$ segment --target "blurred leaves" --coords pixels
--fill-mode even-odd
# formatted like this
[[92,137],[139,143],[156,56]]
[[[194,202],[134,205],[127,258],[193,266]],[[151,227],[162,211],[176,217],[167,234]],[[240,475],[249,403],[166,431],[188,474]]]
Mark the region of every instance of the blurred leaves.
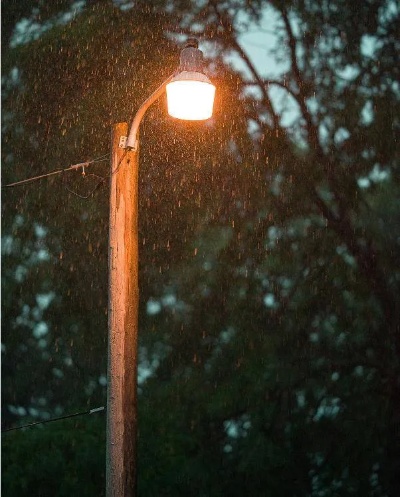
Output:
[[[108,153],[111,123],[130,119],[140,104],[177,65],[179,49],[175,42],[183,33],[212,34],[213,46],[209,66],[218,89],[215,114],[210,122],[189,124],[166,118],[164,98],[150,109],[141,129],[140,214],[140,312],[139,495],[203,495],[394,496],[398,488],[400,399],[399,392],[399,271],[398,108],[395,15],[384,1],[325,4],[314,2],[185,2],[141,2],[124,10],[109,2],[89,2],[71,22],[55,24],[37,39],[7,50],[3,62],[3,182],[9,182]],[[79,191],[84,179],[76,175],[3,192],[3,423],[8,424],[104,402],[107,343],[107,261],[108,195],[104,187],[85,202],[65,189]],[[82,423],[72,432],[64,423],[57,428],[26,431],[4,439],[3,488],[7,495],[36,495],[103,494],[104,425]],[[290,88],[300,116],[287,128],[273,122],[268,105],[269,92],[245,93],[244,76],[228,59],[250,20],[263,23],[262,8],[275,12],[268,25],[281,40],[276,55],[288,61],[280,86]],[[92,172],[107,178],[108,163],[98,164]],[[52,295],[47,307],[40,299],[39,295]],[[242,24],[238,11],[250,16]],[[49,445],[51,461],[42,452]]]

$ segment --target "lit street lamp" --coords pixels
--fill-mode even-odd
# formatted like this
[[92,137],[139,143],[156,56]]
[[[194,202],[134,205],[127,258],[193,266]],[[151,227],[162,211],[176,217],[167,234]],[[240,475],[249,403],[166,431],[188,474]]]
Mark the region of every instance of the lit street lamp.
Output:
[[167,95],[168,113],[175,118],[189,120],[204,120],[210,118],[212,114],[215,88],[203,72],[203,54],[198,48],[197,40],[189,39],[186,46],[181,52],[179,69],[171,76],[141,105],[132,122],[128,135],[127,123],[118,123],[113,127],[112,146],[110,200],[109,256],[109,290],[108,323],[109,333],[108,358],[107,424],[107,465],[106,469],[107,497],[136,497],[137,463],[137,354],[139,289],[138,284],[138,164],[139,144],[138,131],[140,123],[147,109],[166,91]]

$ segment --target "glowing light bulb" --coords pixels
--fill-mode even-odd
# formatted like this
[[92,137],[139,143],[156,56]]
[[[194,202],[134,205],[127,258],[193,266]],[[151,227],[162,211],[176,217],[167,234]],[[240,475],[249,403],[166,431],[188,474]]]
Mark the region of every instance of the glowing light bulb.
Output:
[[171,116],[179,119],[190,120],[205,120],[212,116],[215,91],[215,87],[207,77],[203,73],[195,72],[183,71],[174,78],[166,87],[167,96],[168,112]]

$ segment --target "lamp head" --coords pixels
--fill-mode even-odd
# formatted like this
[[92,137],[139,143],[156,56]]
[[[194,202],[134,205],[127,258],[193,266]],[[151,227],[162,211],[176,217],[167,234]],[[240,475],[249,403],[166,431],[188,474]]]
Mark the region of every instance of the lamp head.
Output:
[[203,55],[202,51],[198,49],[198,44],[197,40],[193,38],[188,38],[185,48],[181,51],[179,72],[166,87],[167,96],[168,112],[171,116],[179,119],[192,120],[204,120],[210,118],[212,114],[215,91],[215,87],[203,72]]

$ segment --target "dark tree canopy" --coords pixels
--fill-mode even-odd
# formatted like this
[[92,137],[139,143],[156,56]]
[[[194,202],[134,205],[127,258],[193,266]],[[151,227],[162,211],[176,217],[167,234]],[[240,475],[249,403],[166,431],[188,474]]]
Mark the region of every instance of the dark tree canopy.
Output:
[[[175,69],[182,40],[195,34],[204,46],[209,73],[218,88],[214,117],[206,124],[178,122],[167,117],[163,98],[149,111],[141,129],[140,202],[139,496],[355,496],[396,497],[400,488],[400,329],[399,74],[398,6],[392,1],[188,1],[2,2],[3,53],[2,185],[90,159],[101,158],[82,175],[78,171],[2,191],[2,428],[101,406],[106,402],[108,189],[110,129],[113,122],[129,121],[142,101]],[[101,414],[3,434],[3,495],[104,495],[105,421]],[[253,63],[242,41],[257,28],[267,67]],[[19,40],[17,23],[24,19],[37,30]]]

